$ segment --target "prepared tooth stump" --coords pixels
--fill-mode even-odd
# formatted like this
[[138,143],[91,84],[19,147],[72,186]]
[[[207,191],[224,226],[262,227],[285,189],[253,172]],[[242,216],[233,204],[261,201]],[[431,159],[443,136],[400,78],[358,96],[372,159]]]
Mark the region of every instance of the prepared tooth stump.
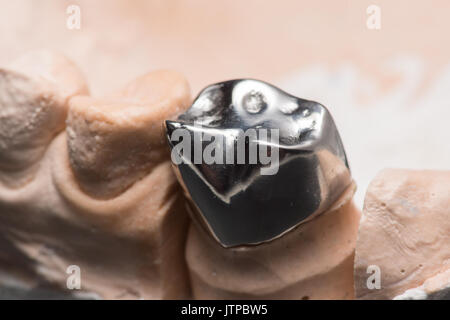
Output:
[[188,207],[194,222],[189,231],[186,254],[194,297],[202,299],[226,298],[347,299],[353,298],[353,260],[359,214],[352,202],[355,185],[352,180],[344,149],[333,119],[327,109],[318,103],[297,98],[261,81],[241,79],[211,85],[201,92],[187,111],[174,120],[166,121],[167,137],[171,148],[175,171],[188,199]]

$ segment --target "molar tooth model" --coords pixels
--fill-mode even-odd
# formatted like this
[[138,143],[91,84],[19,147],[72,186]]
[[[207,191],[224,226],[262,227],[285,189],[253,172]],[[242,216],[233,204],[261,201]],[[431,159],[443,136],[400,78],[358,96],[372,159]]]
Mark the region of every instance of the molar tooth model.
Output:
[[173,121],[166,121],[167,135],[177,176],[184,189],[195,224],[191,226],[187,242],[187,258],[194,298],[226,298],[353,299],[353,257],[359,214],[351,201],[355,189],[342,143],[329,111],[318,103],[297,98],[265,82],[247,79],[241,79],[211,85],[201,92],[188,110]]
[[[87,88],[76,67],[60,54],[46,51],[29,54],[9,68],[0,70],[0,271],[9,275],[24,288],[39,293],[42,287],[55,289],[59,294],[78,295],[108,299],[159,299],[190,298],[188,276],[184,258],[185,238],[188,222],[180,189],[172,171],[163,128],[163,119],[178,114],[188,106],[190,98],[189,87],[181,74],[169,71],[155,71],[140,77],[118,92],[102,98],[87,96]],[[72,266],[80,271],[80,290],[70,290],[66,285]]]

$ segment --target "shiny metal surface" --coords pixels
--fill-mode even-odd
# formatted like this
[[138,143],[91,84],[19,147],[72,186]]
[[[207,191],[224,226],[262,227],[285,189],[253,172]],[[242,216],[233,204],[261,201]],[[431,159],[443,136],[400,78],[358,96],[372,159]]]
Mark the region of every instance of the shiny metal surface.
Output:
[[[325,211],[351,183],[351,176],[344,148],[334,122],[328,110],[321,104],[292,96],[265,82],[247,79],[241,79],[214,84],[204,89],[194,101],[190,109],[173,121],[166,121],[166,128],[169,145],[184,161],[175,167],[177,175],[185,191],[193,217],[224,247],[229,247],[258,244],[276,239],[300,224]],[[278,171],[271,175],[263,175],[261,169],[268,166],[260,163],[239,163],[196,163],[186,154],[174,150],[177,143],[173,141],[172,135],[176,129],[184,129],[193,135],[197,133],[207,133],[223,136],[226,145],[236,146],[236,129],[248,130],[253,128],[279,129],[279,138],[277,144],[270,146],[270,152],[278,152]],[[227,148],[215,152],[223,152],[223,157],[227,156]],[[202,149],[207,148],[207,143],[202,142]],[[245,144],[248,153],[249,144]]]

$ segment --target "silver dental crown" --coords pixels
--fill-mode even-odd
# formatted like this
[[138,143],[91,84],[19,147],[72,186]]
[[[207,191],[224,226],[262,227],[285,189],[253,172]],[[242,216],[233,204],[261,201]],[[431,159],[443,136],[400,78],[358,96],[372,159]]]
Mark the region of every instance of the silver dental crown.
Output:
[[[167,137],[174,156],[182,160],[175,164],[177,176],[189,201],[189,206],[192,216],[224,247],[254,245],[273,240],[306,221],[328,209],[352,182],[344,148],[335,124],[328,110],[319,103],[295,97],[265,82],[247,79],[240,79],[213,84],[204,89],[197,97],[190,108],[175,121],[166,120]],[[223,162],[192,161],[199,146],[195,144],[195,135],[209,136],[200,142],[200,153],[208,148],[208,144],[215,143],[214,159],[227,159]],[[177,145],[183,141],[174,141],[174,133],[179,129],[184,130],[183,142],[192,144],[181,152]],[[266,129],[269,133],[264,140],[257,130]],[[261,152],[264,148],[267,152],[266,162],[258,161],[264,158]],[[252,131],[257,133],[244,135],[241,141],[239,133]],[[239,145],[244,147],[243,156],[239,158]],[[259,151],[252,161],[251,150]],[[267,164],[267,158],[273,162]],[[192,139],[185,141],[189,135]]]

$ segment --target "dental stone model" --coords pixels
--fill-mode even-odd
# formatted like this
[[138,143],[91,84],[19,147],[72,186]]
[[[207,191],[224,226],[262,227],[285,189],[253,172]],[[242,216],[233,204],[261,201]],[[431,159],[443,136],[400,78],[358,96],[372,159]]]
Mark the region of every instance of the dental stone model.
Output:
[[[450,171],[444,171],[392,169],[384,169],[371,183],[366,194],[363,214],[360,224],[356,248],[355,267],[355,277],[356,299],[450,299]],[[367,283],[368,279],[378,283],[378,288]]]
[[0,70],[0,271],[12,274],[27,287],[53,286],[67,293],[76,293],[67,289],[68,267],[74,265],[81,269],[81,291],[102,298],[141,298],[152,299],[189,297],[189,285],[184,259],[184,249],[187,221],[177,182],[172,172],[162,124],[164,119],[175,116],[186,108],[190,101],[188,85],[182,76],[174,72],[158,71],[142,76],[117,93],[101,99],[75,95],[87,95],[87,87],[76,67],[63,56],[42,50],[28,55],[7,68]]
[[[177,162],[176,172],[189,201],[190,212],[196,223],[189,230],[186,253],[194,297],[202,299],[241,298],[334,299],[353,298],[353,276],[352,267],[359,213],[351,201],[355,188],[351,178],[344,150],[333,120],[326,108],[317,103],[294,97],[264,82],[244,79],[220,83],[210,86],[201,92],[189,110],[176,120],[165,122],[173,159]],[[208,149],[215,149],[214,157],[218,162],[195,161],[195,150],[199,145],[194,136],[201,134],[214,137],[214,143],[200,143],[202,154]],[[258,133],[262,129],[271,130],[271,137]],[[252,154],[256,150],[260,151],[251,162]],[[264,154],[272,160],[263,162]],[[240,162],[239,151],[243,155]]]
[[[333,121],[327,110],[319,104],[293,97],[261,81],[239,80],[213,85],[204,90],[184,114],[190,102],[188,85],[182,76],[174,72],[158,71],[142,76],[118,92],[103,98],[89,98],[86,83],[75,65],[62,55],[47,50],[26,54],[6,68],[0,68],[0,289],[18,286],[39,294],[31,297],[57,292],[81,297],[135,299],[190,298],[205,298],[346,299],[357,299],[450,299],[450,171],[385,170],[374,179],[367,192],[364,210],[356,240],[360,214],[352,202],[355,185],[351,178],[344,150]],[[250,157],[252,141],[260,152],[253,163],[179,163],[176,172],[185,192],[194,222],[190,227],[180,190],[172,172],[166,134],[175,154],[186,160],[171,138],[176,129],[186,129],[189,134],[200,133],[215,139],[200,142],[200,151],[214,150],[213,157],[238,160],[239,129],[269,129],[268,136],[250,134],[245,141],[245,158]],[[69,290],[71,274],[75,266],[80,268],[80,290]],[[374,266],[380,270],[380,289],[367,284]],[[195,160],[195,140],[190,151]],[[215,142],[223,141],[222,150]]]

